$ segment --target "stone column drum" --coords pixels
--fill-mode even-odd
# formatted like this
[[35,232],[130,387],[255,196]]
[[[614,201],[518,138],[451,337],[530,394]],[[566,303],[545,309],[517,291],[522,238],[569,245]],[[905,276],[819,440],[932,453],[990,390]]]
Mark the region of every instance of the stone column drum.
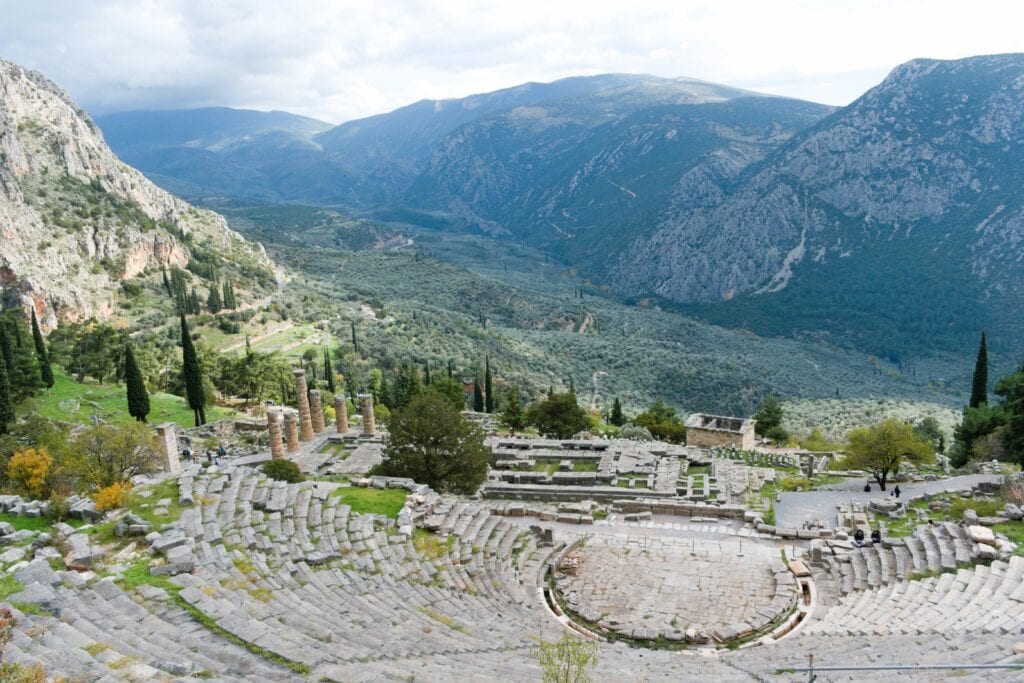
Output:
[[336,429],[338,433],[347,433],[349,429],[347,409],[347,401],[342,393],[334,396],[334,404],[336,416]]
[[293,372],[295,380],[295,385],[300,424],[301,424],[301,441],[310,441],[313,437],[313,430],[304,369],[294,369]]
[[170,473],[180,473],[181,467],[178,452],[178,445],[176,433],[176,424],[169,422],[156,425],[159,447],[162,455],[164,471]]
[[285,435],[287,451],[291,453],[298,451],[299,447],[298,429],[297,424],[298,420],[298,416],[296,412],[292,410],[287,410],[284,414],[284,419]]
[[313,432],[318,434],[325,431],[325,425],[323,411],[321,392],[314,389],[309,392],[310,409]]
[[371,394],[362,395],[362,409],[363,435],[374,435],[376,431],[375,426],[375,422],[373,398]]
[[270,449],[272,459],[280,459],[284,457],[284,450],[282,442],[282,438],[280,418],[281,411],[279,407],[272,407],[267,408],[268,435],[269,433]]

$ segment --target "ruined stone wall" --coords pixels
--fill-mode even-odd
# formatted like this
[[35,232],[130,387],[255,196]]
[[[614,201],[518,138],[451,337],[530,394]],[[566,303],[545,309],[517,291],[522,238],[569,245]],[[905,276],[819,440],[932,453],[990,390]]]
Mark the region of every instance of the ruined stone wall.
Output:
[[691,427],[687,431],[686,444],[690,447],[705,448],[732,447],[749,451],[755,447],[755,433],[752,429],[743,434],[719,430],[709,430]]

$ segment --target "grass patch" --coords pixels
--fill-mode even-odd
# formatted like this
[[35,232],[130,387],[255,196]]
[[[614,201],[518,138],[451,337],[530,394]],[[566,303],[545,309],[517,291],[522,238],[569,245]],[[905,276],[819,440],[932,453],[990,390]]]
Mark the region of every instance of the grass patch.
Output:
[[151,575],[149,571],[150,561],[145,558],[141,558],[130,565],[117,583],[125,590],[135,589],[142,585],[151,585],[162,589],[172,596],[176,596],[182,588],[172,583],[168,577],[163,575]]
[[343,503],[349,506],[353,512],[364,514],[378,514],[392,519],[396,518],[403,506],[408,493],[402,489],[382,489],[354,487],[343,487],[334,490],[331,495],[341,497]]
[[598,472],[598,463],[589,461],[574,461],[573,466],[573,472]]
[[95,658],[96,656],[105,651],[111,649],[108,644],[101,642],[96,642],[81,648],[91,656]]
[[1011,521],[1009,522],[997,524],[992,527],[993,532],[1005,535],[1009,541],[1017,545],[1012,554],[1017,555],[1024,556],[1024,521]]
[[348,457],[349,453],[347,444],[343,443],[335,443],[328,441],[320,448],[319,453],[324,454],[330,453],[336,460],[343,460]]
[[[154,529],[159,531],[163,525],[177,520],[181,513],[178,484],[174,477],[163,481],[149,489],[153,495],[145,497],[134,491],[130,496],[126,507],[131,512],[137,515],[152,525]],[[156,502],[162,499],[169,499],[170,503],[167,507],[168,513],[159,515],[154,512]]]
[[34,603],[17,601],[11,603],[12,606],[23,613],[38,616],[54,616],[54,612],[46,609]]
[[[10,523],[17,530],[28,530],[36,532],[48,532],[54,523],[53,519],[46,517],[28,517],[16,515],[9,513],[0,513],[0,521]],[[84,523],[79,520],[68,520],[71,526],[78,527]]]
[[412,540],[414,547],[421,557],[428,560],[436,560],[442,557],[451,551],[455,544],[455,536],[449,535],[444,539],[439,535],[422,529],[414,528]]
[[12,575],[7,573],[0,575],[0,600],[4,600],[11,595],[18,593],[24,589],[24,585]]
[[464,631],[465,627],[449,617],[427,607],[417,606],[416,609],[425,615],[447,626],[453,630],[460,631]]
[[[58,367],[54,367],[55,384],[50,390],[33,398],[35,412],[51,419],[81,424],[92,424],[93,414],[108,422],[127,423],[134,421],[128,412],[125,385],[100,384],[90,379],[80,384]],[[152,392],[150,396],[151,411],[148,418],[151,423],[174,422],[183,427],[194,427],[194,415],[183,398],[160,392]],[[207,417],[210,422],[238,415],[236,411],[211,405],[207,410]]]

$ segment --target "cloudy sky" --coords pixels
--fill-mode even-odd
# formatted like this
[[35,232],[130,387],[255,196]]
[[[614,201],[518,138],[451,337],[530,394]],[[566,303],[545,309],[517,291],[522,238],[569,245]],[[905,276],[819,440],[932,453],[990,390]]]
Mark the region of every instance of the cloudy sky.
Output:
[[572,75],[621,72],[691,77],[832,104],[845,104],[879,81],[894,65],[915,57],[953,58],[986,53],[1024,51],[1024,4],[1018,1],[792,0],[559,1],[553,0],[0,0],[0,56],[45,72],[94,114],[120,110],[227,106],[286,110],[337,122],[386,111],[422,98],[458,97],[531,81],[546,81]]

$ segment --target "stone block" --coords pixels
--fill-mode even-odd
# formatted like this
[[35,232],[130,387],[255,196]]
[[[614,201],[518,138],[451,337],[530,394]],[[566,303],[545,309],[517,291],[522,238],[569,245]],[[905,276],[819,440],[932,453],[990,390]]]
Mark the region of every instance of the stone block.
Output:
[[788,567],[794,576],[799,577],[805,577],[810,576],[810,573],[803,561],[797,559],[788,561]]
[[994,545],[995,541],[995,536],[991,529],[977,525],[967,526],[967,532],[973,542],[981,544]]

